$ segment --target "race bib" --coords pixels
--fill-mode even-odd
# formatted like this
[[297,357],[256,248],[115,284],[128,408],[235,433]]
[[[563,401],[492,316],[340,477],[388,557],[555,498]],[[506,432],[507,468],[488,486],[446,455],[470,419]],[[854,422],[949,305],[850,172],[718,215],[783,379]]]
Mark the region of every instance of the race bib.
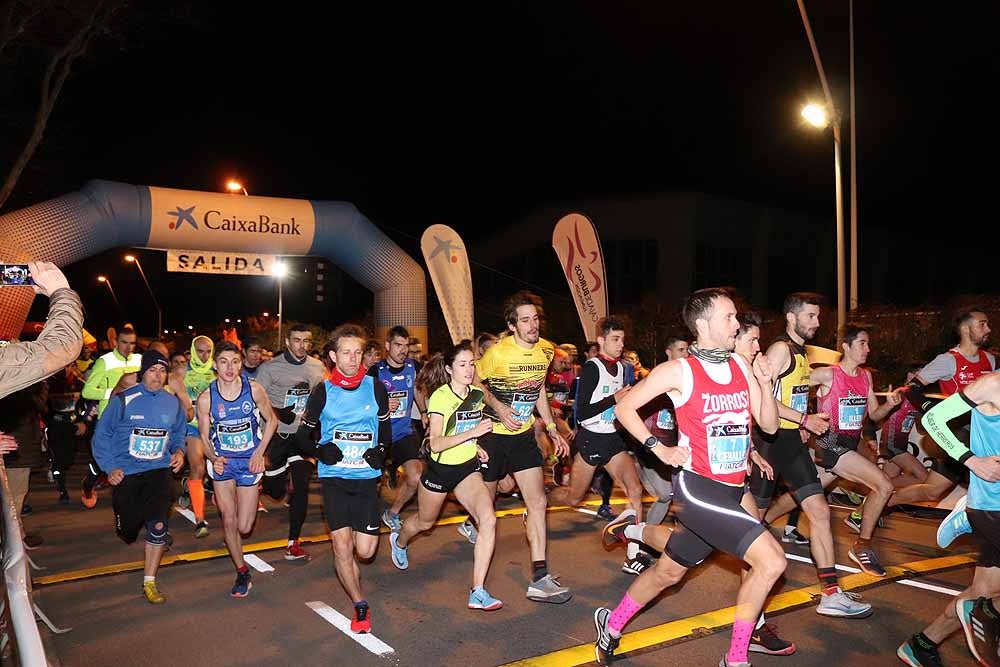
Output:
[[167,429],[145,428],[133,428],[129,441],[129,453],[134,458],[144,460],[155,460],[161,458],[168,441],[168,433]]
[[912,411],[903,419],[901,427],[901,433],[909,433],[914,425],[918,412],[916,411]]
[[808,408],[809,390],[809,385],[795,385],[791,387],[791,394],[788,406],[797,412],[806,413]]
[[861,429],[866,409],[867,402],[867,398],[862,396],[851,396],[839,398],[838,423],[839,431],[857,431]]
[[538,394],[514,393],[511,406],[514,412],[514,418],[518,421],[523,422],[527,422],[532,415],[538,396]]
[[290,388],[285,395],[284,407],[292,406],[294,413],[297,417],[303,415],[310,392],[308,388]]
[[[459,434],[473,429],[482,419],[482,410],[474,410],[472,411],[460,411],[456,412],[456,417],[455,434]],[[474,440],[470,442],[476,442]]]
[[612,424],[615,420],[615,410],[613,405],[603,411],[600,416],[601,423],[606,424]]
[[232,452],[242,452],[251,449],[255,446],[252,430],[251,421],[248,419],[232,424],[217,424],[216,431],[220,450]]
[[715,423],[707,426],[707,437],[708,459],[711,472],[718,475],[726,475],[745,470],[750,441],[750,429],[749,424],[737,424]]
[[343,451],[343,459],[336,465],[351,468],[369,468],[368,464],[363,459],[364,452],[371,448],[373,441],[373,432],[353,432],[336,430],[334,434],[333,442]]
[[400,419],[409,415],[408,396],[408,391],[390,391],[387,396],[391,399],[398,399],[399,401],[397,408],[390,413],[390,419]]
[[656,426],[660,429],[666,431],[671,431],[675,429],[676,425],[673,414],[668,408],[663,408],[657,413]]
[[558,391],[553,393],[553,400],[561,404],[565,404],[567,402],[569,394],[567,391]]

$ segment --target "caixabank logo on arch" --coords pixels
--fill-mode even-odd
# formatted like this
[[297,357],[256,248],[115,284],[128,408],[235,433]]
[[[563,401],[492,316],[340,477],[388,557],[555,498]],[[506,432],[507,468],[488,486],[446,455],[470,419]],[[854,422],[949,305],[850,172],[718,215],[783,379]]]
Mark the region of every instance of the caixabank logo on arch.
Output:
[[191,248],[202,250],[219,250],[291,255],[307,255],[312,246],[315,230],[315,215],[310,201],[189,191],[150,187],[150,210],[151,220],[148,247],[168,249]]

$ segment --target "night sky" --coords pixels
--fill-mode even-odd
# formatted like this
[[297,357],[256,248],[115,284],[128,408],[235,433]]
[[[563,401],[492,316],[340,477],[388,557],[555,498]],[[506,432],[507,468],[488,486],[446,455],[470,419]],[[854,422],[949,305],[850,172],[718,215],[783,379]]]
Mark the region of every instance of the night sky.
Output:
[[[409,251],[427,224],[448,223],[470,240],[519,218],[538,205],[585,196],[689,189],[834,217],[832,135],[803,127],[798,108],[823,94],[795,2],[647,2],[444,3],[296,9],[293,2],[248,11],[246,2],[198,3],[190,19],[133,21],[124,47],[100,40],[66,85],[41,148],[4,210],[8,211],[71,192],[92,178],[177,188],[220,190],[229,176],[239,177],[252,194],[351,202]],[[990,100],[1000,66],[994,31],[1000,7],[985,3],[933,8],[898,2],[859,2],[856,11],[857,122],[863,301],[908,305],[947,298],[954,290],[997,291],[993,271],[996,132]],[[103,325],[115,315],[106,291],[92,277],[107,271],[125,302],[145,302],[144,289],[118,250],[68,267],[68,276],[83,295],[92,320]],[[848,2],[806,3],[836,101],[846,115],[848,107]],[[142,256],[172,325],[224,316],[191,296],[210,281],[166,274],[157,252]],[[231,315],[275,309],[275,291],[267,279],[216,282],[233,298]],[[891,266],[866,264],[865,230],[878,227],[894,246]],[[6,113],[0,152],[6,170],[28,129]],[[1,106],[31,108],[37,85],[22,62],[23,75]],[[917,280],[888,281],[885,295],[865,292],[863,271],[915,272]],[[808,261],[811,230],[805,230],[803,261]],[[143,12],[142,2],[125,11]]]

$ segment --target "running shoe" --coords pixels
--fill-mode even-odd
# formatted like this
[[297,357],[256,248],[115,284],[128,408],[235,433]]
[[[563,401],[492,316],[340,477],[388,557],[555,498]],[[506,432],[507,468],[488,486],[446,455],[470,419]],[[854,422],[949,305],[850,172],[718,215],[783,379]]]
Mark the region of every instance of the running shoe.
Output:
[[819,614],[833,617],[852,618],[864,618],[872,614],[871,604],[860,601],[860,595],[840,590],[836,593],[828,595],[821,595],[819,604],[815,610]]
[[610,665],[614,659],[614,653],[618,646],[620,641],[620,637],[613,637],[608,627],[611,611],[606,608],[598,608],[594,613],[594,622],[597,633],[597,640],[595,643],[595,655],[597,664],[603,666]]
[[634,525],[636,514],[633,509],[627,509],[607,524],[603,530],[602,540],[605,547],[612,547],[618,542],[627,543],[628,539],[625,535],[625,529],[630,525]]
[[849,514],[844,520],[844,524],[857,533],[860,534],[862,517],[860,512],[854,511]]
[[640,575],[645,570],[653,565],[652,561],[648,555],[640,552],[636,557],[626,560],[623,564],[621,569],[625,574]]
[[789,531],[786,526],[786,530],[782,533],[781,542],[794,544],[798,546],[806,546],[810,544],[810,540],[799,532],[795,526]]
[[491,611],[501,609],[503,605],[502,601],[491,596],[485,588],[480,587],[470,591],[468,606],[469,609],[478,609],[486,611]]
[[408,569],[408,561],[407,548],[398,546],[397,540],[399,536],[398,532],[394,531],[390,533],[391,558],[394,565],[397,569],[404,570]]
[[987,598],[980,598],[976,600],[966,599],[956,600],[956,610],[963,629],[968,647],[976,660],[982,665],[990,667],[995,667],[1000,664],[997,653],[998,645],[997,638],[998,620],[987,604]]
[[458,525],[457,530],[463,536],[472,544],[476,544],[478,533],[477,529],[471,519],[472,518],[467,518],[465,521]]
[[967,497],[963,496],[955,505],[953,509],[942,522],[938,528],[937,533],[937,543],[940,548],[947,548],[955,539],[961,535],[973,532],[967,516],[966,511]]
[[143,582],[143,594],[147,601],[152,604],[160,604],[165,603],[166,599],[158,590],[155,580],[154,581]]
[[[21,513],[19,513],[23,516],[27,516],[33,513],[33,509],[31,505],[27,503],[23,503]],[[95,502],[96,505],[96,499]]]
[[243,598],[247,597],[252,586],[251,575],[248,569],[246,572],[237,572],[236,579],[231,591],[231,597]]
[[64,505],[69,504],[70,499],[68,492],[64,491],[59,493],[58,504]]
[[196,524],[195,535],[196,538],[203,538],[208,536],[209,532],[208,524],[206,520],[201,520]]
[[752,664],[749,662],[729,662],[726,656],[722,656],[724,657],[720,660],[719,667],[752,667]]
[[776,628],[766,622],[752,633],[748,651],[772,655],[785,656],[794,654],[796,651],[796,645],[779,637],[776,633]]
[[561,586],[556,578],[552,574],[548,574],[544,577],[531,583],[528,588],[525,596],[532,601],[558,604],[562,604],[568,601],[572,598],[572,594],[568,588]]
[[935,646],[925,646],[915,634],[906,642],[899,646],[896,653],[898,658],[904,663],[912,667],[944,667],[937,649]]
[[[261,512],[265,513],[268,513],[269,511],[264,505],[262,501],[260,499],[258,502],[258,506],[257,510],[260,514]],[[213,500],[214,498],[214,493],[213,495]]]
[[367,633],[371,633],[371,614],[368,604],[357,604],[354,608],[354,615],[351,621],[351,631],[357,634]]
[[303,559],[307,561],[311,560],[311,556],[301,548],[299,540],[294,540],[291,544],[286,547],[286,551],[284,556],[285,560],[294,561]]
[[861,547],[855,544],[848,552],[849,558],[857,564],[865,573],[879,577],[885,577],[887,573],[880,563],[876,552],[870,547]]
[[603,504],[599,506],[597,512],[597,516],[603,519],[608,521],[612,520],[615,516],[611,505],[607,504]]
[[89,494],[85,486],[81,485],[81,502],[84,508],[91,509],[96,506],[98,499],[96,492],[92,487]]
[[388,508],[382,512],[381,517],[382,522],[391,530],[389,531],[399,532],[402,527],[401,515],[392,513]]
[[851,504],[858,506],[862,504],[865,500],[865,496],[850,490],[844,490],[844,494],[846,495],[849,500]]
[[181,493],[178,495],[177,504],[180,508],[185,509],[189,508],[191,504],[191,501],[187,485],[188,477],[184,476],[181,480],[180,485]]
[[26,548],[31,549],[37,548],[39,546],[44,543],[44,539],[40,535],[34,534],[26,534],[22,540],[23,543]]

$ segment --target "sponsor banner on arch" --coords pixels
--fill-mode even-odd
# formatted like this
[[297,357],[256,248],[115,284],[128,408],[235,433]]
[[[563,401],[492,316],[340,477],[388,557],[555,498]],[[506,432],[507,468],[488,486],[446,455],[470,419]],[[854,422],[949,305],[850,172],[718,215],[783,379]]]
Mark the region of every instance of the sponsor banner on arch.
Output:
[[436,224],[427,228],[421,237],[421,249],[454,345],[464,339],[473,339],[475,334],[474,327],[473,296],[470,266],[466,248],[458,233],[446,225]]
[[295,255],[307,255],[311,249],[315,231],[315,214],[310,201],[219,193],[197,192],[154,187],[150,187],[151,221],[148,246],[161,249],[182,248]]
[[278,256],[243,253],[230,253],[194,250],[175,250],[167,250],[167,271],[172,272],[184,272],[208,274],[244,275],[257,276],[269,276],[273,274],[273,268]]
[[588,218],[578,213],[571,213],[560,219],[553,232],[552,244],[569,285],[584,332],[586,340],[594,340],[597,322],[608,315],[608,299],[604,259],[596,228]]

